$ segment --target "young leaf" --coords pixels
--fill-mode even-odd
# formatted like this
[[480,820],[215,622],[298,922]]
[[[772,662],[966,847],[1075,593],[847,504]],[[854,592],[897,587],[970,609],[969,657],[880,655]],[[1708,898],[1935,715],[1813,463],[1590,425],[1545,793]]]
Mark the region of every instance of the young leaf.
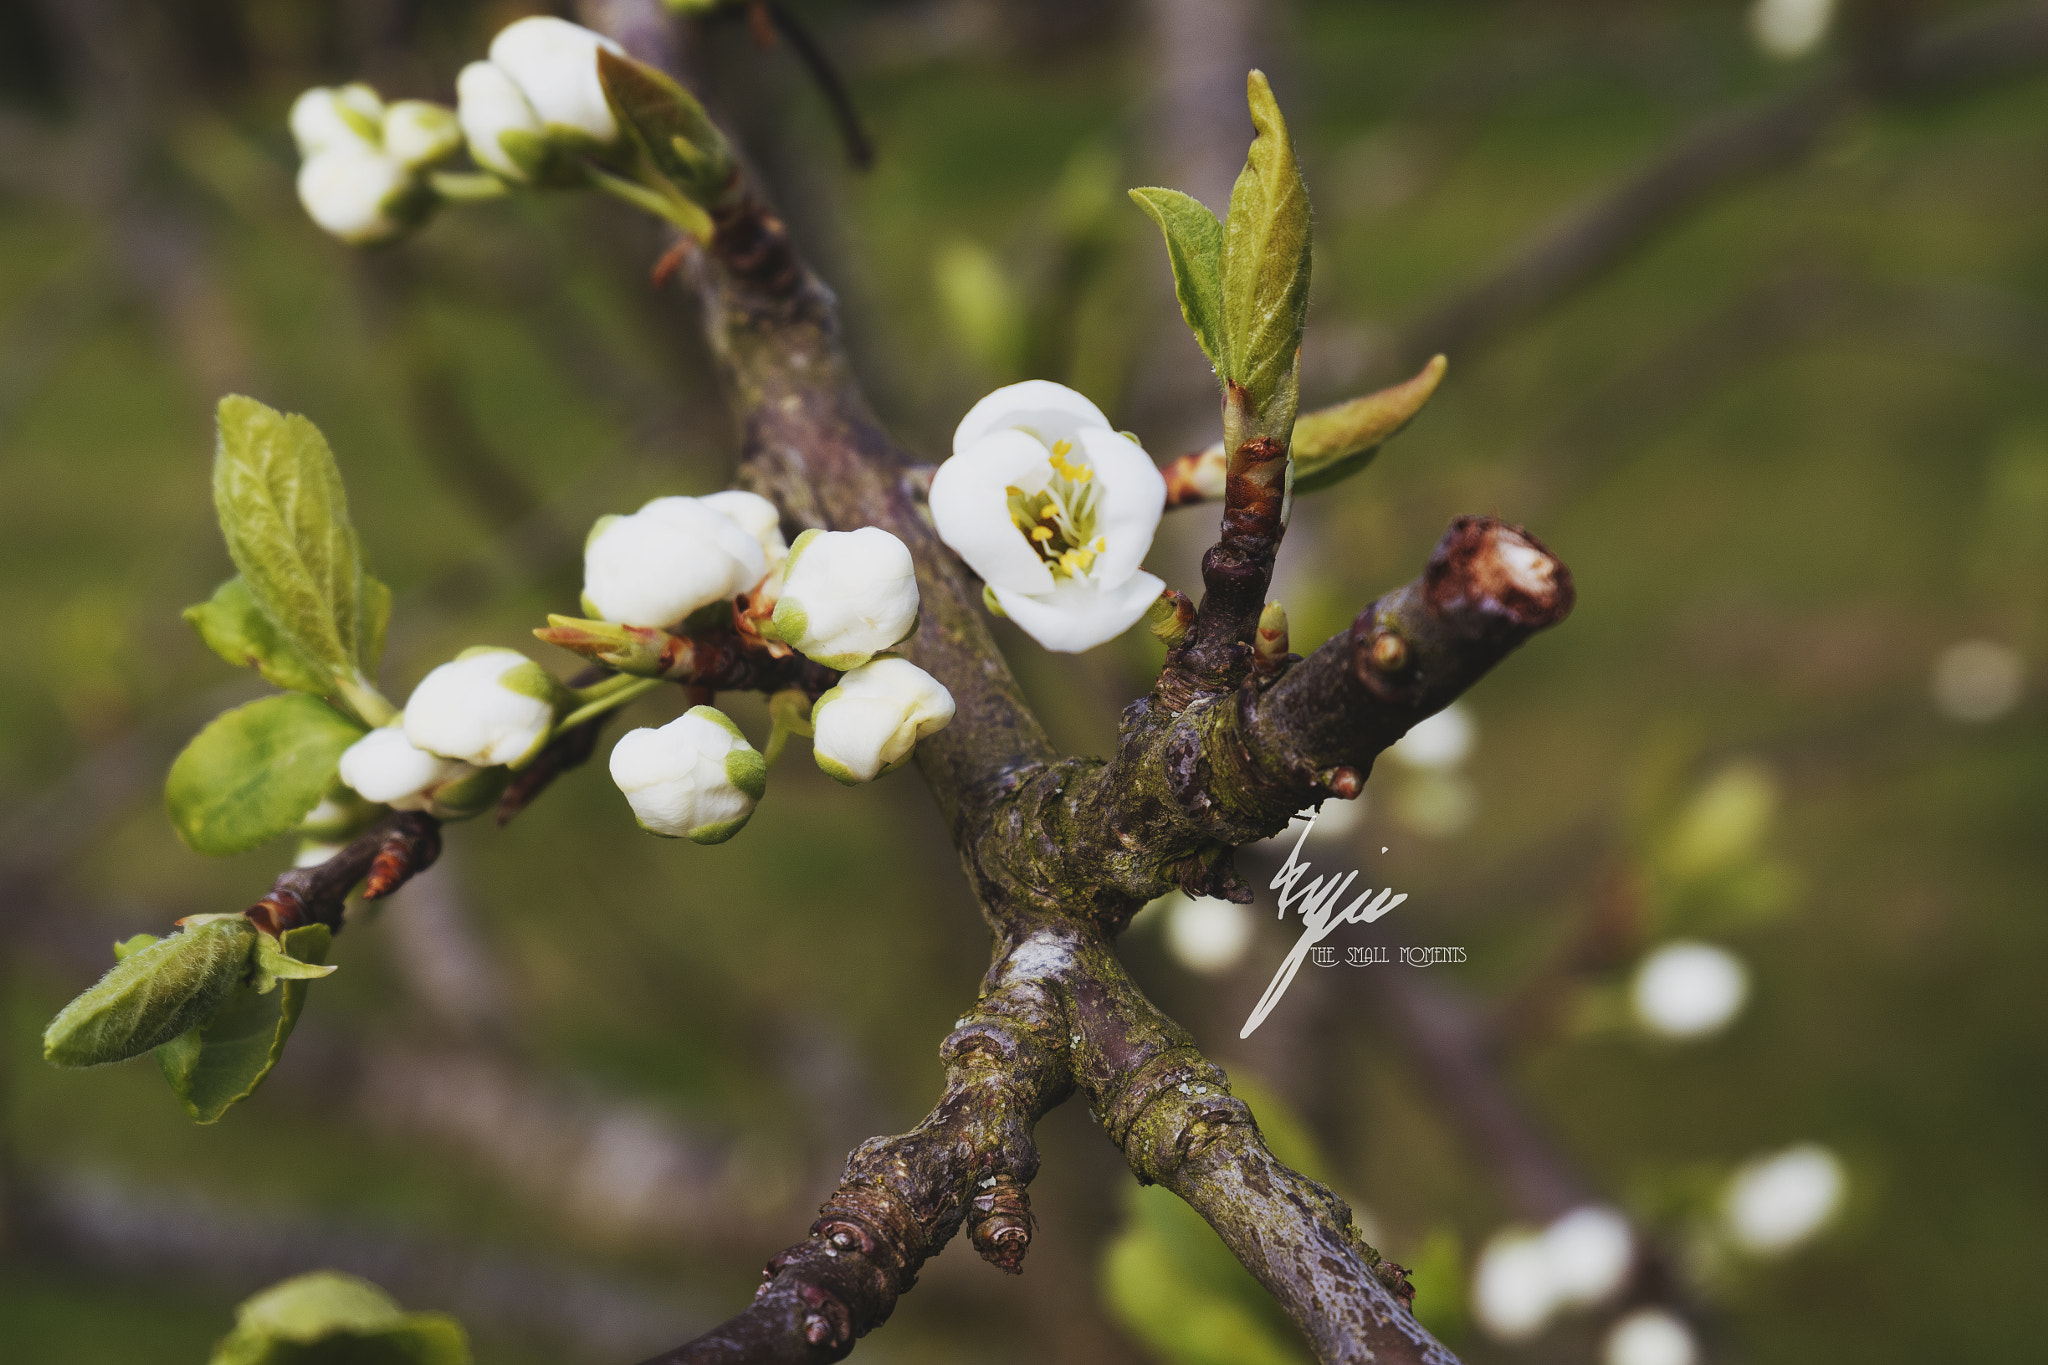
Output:
[[173,763],[165,788],[166,803],[175,828],[189,846],[203,854],[222,855],[246,851],[294,828],[335,783],[340,756],[365,730],[317,698],[295,694],[268,697],[224,713],[201,731]]
[[599,77],[616,117],[648,155],[657,171],[691,202],[706,211],[715,206],[733,189],[736,168],[724,137],[696,99],[680,85],[654,67],[606,50],[598,52]]
[[332,974],[337,969],[333,966],[320,965],[317,959],[307,960],[294,955],[280,939],[268,934],[260,934],[254,956],[254,970],[249,983],[259,995],[268,994],[281,983],[319,979]]
[[213,1011],[245,975],[257,931],[241,916],[225,916],[181,931],[123,955],[101,980],[66,1006],[44,1031],[45,1060],[62,1067],[96,1066],[140,1055],[185,1032]]
[[208,601],[186,608],[183,615],[207,646],[227,663],[240,667],[254,666],[265,680],[282,689],[321,695],[333,688],[332,677],[275,629],[257,604],[245,581],[238,575],[222,584]]
[[[277,1064],[304,1005],[307,986],[304,980],[286,980],[281,990],[262,995],[253,981],[240,982],[207,1020],[157,1048],[156,1057],[167,1080],[189,1117],[202,1124],[215,1123],[233,1105],[249,1097]],[[282,950],[301,963],[322,963],[331,943],[330,929],[321,923],[289,929],[282,939]]]
[[374,679],[380,664],[385,645],[392,608],[392,590],[379,579],[366,573],[363,577],[363,587],[359,625],[359,658],[361,670],[366,677]]
[[1227,373],[1222,305],[1223,226],[1206,206],[1180,191],[1157,188],[1130,189],[1128,196],[1156,222],[1164,235],[1181,312],[1203,352],[1220,373]]
[[1421,410],[1437,388],[1448,366],[1444,357],[1438,355],[1410,380],[1350,401],[1300,416],[1295,425],[1292,449],[1295,493],[1305,493],[1329,486],[1366,468],[1384,443],[1401,430]]
[[1254,413],[1263,411],[1293,367],[1304,327],[1310,272],[1310,205],[1286,125],[1264,75],[1255,69],[1248,77],[1248,101],[1257,133],[1232,194],[1222,248],[1222,316],[1228,367],[1224,376],[1245,387]]
[[469,1365],[472,1359],[464,1331],[454,1319],[438,1313],[405,1313],[387,1294],[368,1282],[332,1271],[316,1271],[284,1282],[248,1300],[238,1308],[235,1328],[217,1344],[209,1365]]
[[307,418],[277,412],[250,398],[230,395],[219,403],[214,488],[217,515],[231,556],[257,605],[275,628],[307,658],[345,683],[359,672],[359,621],[363,588],[360,555],[338,469],[324,437]]

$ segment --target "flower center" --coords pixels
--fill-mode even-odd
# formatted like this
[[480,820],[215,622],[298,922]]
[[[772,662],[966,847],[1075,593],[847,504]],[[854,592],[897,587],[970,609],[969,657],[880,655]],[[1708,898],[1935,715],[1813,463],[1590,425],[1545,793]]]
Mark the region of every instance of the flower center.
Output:
[[1092,482],[1092,468],[1067,460],[1073,445],[1063,439],[1053,444],[1048,458],[1053,472],[1043,488],[1028,494],[1014,485],[1006,489],[1011,519],[1057,577],[1083,578],[1107,543],[1095,532],[1100,488]]

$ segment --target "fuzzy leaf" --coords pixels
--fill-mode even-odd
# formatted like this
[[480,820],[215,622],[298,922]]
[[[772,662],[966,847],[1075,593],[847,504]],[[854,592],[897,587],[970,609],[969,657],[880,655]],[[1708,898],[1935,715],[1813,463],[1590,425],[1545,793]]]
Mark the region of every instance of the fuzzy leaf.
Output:
[[1310,274],[1310,205],[1286,125],[1264,75],[1255,70],[1248,77],[1248,102],[1257,133],[1232,194],[1222,249],[1222,310],[1226,377],[1245,387],[1253,412],[1262,412],[1293,368],[1304,325]]
[[[304,980],[285,980],[281,989],[263,995],[253,981],[239,982],[207,1020],[157,1048],[156,1057],[169,1085],[190,1117],[203,1125],[217,1122],[231,1106],[249,1097],[277,1064],[302,1009],[307,988]],[[282,939],[282,950],[300,963],[322,963],[331,943],[331,931],[321,923],[289,929]]]
[[217,1344],[209,1365],[469,1365],[472,1359],[464,1330],[452,1317],[433,1313],[406,1313],[384,1292],[366,1281],[331,1271],[316,1271],[281,1283],[241,1304],[233,1331]]
[[124,943],[128,950],[101,980],[66,1006],[44,1031],[44,1056],[60,1067],[92,1067],[140,1055],[180,1035],[210,1014],[244,976],[258,931],[240,916],[228,916],[188,927],[138,949]]
[[321,695],[332,690],[331,675],[277,631],[257,604],[245,581],[239,575],[222,584],[208,601],[186,608],[183,614],[209,649],[227,662],[238,667],[254,666],[265,680],[282,689]]
[[340,755],[365,733],[361,727],[318,699],[297,694],[268,697],[224,713],[201,731],[173,763],[165,788],[166,807],[182,839],[197,852],[224,856],[251,849],[296,827],[335,783]]
[[219,404],[214,486],[216,510],[229,553],[259,608],[278,632],[305,657],[340,680],[353,679],[359,671],[363,575],[357,538],[348,517],[345,493],[332,453],[318,429],[305,417],[283,414],[244,396],[228,396]]
[[1224,227],[1206,206],[1180,191],[1157,188],[1130,189],[1129,197],[1157,223],[1164,235],[1181,312],[1202,350],[1219,372],[1224,370],[1224,322],[1222,312],[1222,268]]

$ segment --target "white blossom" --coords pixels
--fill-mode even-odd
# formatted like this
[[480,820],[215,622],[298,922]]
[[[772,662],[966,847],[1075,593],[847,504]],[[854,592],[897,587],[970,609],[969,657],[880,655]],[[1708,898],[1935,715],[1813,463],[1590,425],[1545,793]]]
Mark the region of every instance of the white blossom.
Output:
[[1615,1209],[1597,1205],[1584,1205],[1561,1216],[1543,1231],[1542,1246],[1548,1260],[1553,1292],[1561,1303],[1588,1306],[1601,1302],[1620,1289],[1634,1259],[1634,1240],[1627,1220]]
[[921,669],[901,658],[882,656],[846,673],[838,685],[821,695],[812,712],[814,756],[821,770],[848,786],[873,779],[906,763],[917,741],[943,728],[954,717],[955,705],[949,690]]
[[343,753],[338,767],[341,780],[365,799],[403,810],[429,810],[442,790],[466,781],[480,770],[469,764],[440,756],[414,746],[401,727],[393,726],[373,730]]
[[543,745],[553,727],[560,685],[538,664],[511,649],[480,647],[464,651],[457,659],[434,669],[417,686],[405,706],[403,722],[406,738],[420,749],[482,767],[519,762]]
[[1140,568],[1165,507],[1165,479],[1133,438],[1113,431],[1099,408],[1077,392],[1047,381],[1028,381],[997,390],[972,407],[955,432],[953,455],[937,470],[928,497],[937,534],[986,582],[999,608],[1042,645],[1058,652],[1080,652],[1103,643],[1135,624],[1165,585]]
[[1823,1146],[1807,1142],[1746,1164],[1730,1180],[1723,1195],[1723,1216],[1729,1236],[1742,1249],[1758,1256],[1786,1252],[1820,1231],[1837,1211],[1846,1191],[1847,1177],[1839,1158]]
[[1937,657],[1931,679],[1931,691],[1938,709],[1948,718],[1965,723],[1985,723],[2002,717],[2018,703],[2024,690],[2024,662],[2019,652],[2007,644],[1987,639],[1969,639],[1950,646]]
[[768,571],[772,571],[782,563],[788,554],[789,546],[781,531],[779,509],[769,499],[745,490],[731,489],[714,493],[698,499],[700,503],[730,517],[756,538],[762,549]]
[[1527,1339],[1541,1329],[1557,1306],[1557,1297],[1541,1235],[1524,1230],[1509,1230],[1497,1234],[1484,1246],[1474,1271],[1471,1301],[1476,1318],[1492,1337],[1511,1342]]
[[1834,0],[1755,0],[1749,15],[1749,24],[1754,38],[1768,55],[1791,61],[1814,50],[1826,35],[1833,18]]
[[634,514],[599,519],[586,545],[584,595],[593,614],[606,620],[643,627],[668,627],[703,607],[754,588],[767,572],[766,558],[761,541],[738,522],[703,499],[664,496],[648,503]]
[[709,706],[698,706],[663,727],[631,730],[616,743],[610,758],[610,774],[630,804],[642,828],[659,835],[707,844],[723,842],[745,825],[765,790],[766,762],[724,714]]
[[919,599],[914,562],[905,543],[886,530],[871,526],[848,532],[807,530],[790,549],[772,618],[777,637],[815,661],[840,671],[855,668],[904,639],[917,624]]
[[1426,770],[1455,768],[1469,756],[1476,739],[1475,727],[1468,709],[1461,702],[1453,704],[1414,725],[1385,752],[1407,767]]
[[473,160],[487,169],[517,183],[529,180],[526,170],[507,151],[501,139],[505,133],[525,134],[544,138],[547,129],[516,82],[505,71],[485,60],[465,65],[457,78],[458,118]]
[[1602,1355],[1603,1365],[1695,1365],[1699,1358],[1698,1346],[1686,1324],[1664,1309],[1643,1308],[1618,1321],[1607,1336]]
[[553,130],[571,130],[606,146],[617,140],[619,130],[598,76],[597,55],[600,49],[622,52],[618,44],[591,30],[558,18],[539,16],[518,20],[499,32],[489,48],[490,62],[514,80],[539,118]]
[[297,195],[312,220],[325,231],[351,245],[374,245],[398,237],[407,227],[401,203],[416,185],[409,169],[376,146],[339,143],[314,152],[302,163],[297,179]]
[[404,100],[393,103],[385,110],[381,126],[381,136],[384,151],[410,170],[416,171],[446,159],[462,147],[463,137],[456,111],[428,101]]
[[386,113],[381,99],[373,88],[360,83],[339,87],[316,87],[305,91],[295,100],[289,115],[289,124],[302,159],[310,157],[335,147],[377,148],[381,138],[380,128]]
[[1204,975],[1216,975],[1227,971],[1241,961],[1254,936],[1253,914],[1245,906],[1211,897],[1195,898],[1176,892],[1169,897],[1164,928],[1168,950],[1184,967]]
[[1748,994],[1748,972],[1740,960],[1723,949],[1703,942],[1678,941],[1665,944],[1646,957],[1636,972],[1631,989],[1631,1002],[1638,1020],[1652,1032],[1675,1039],[1705,1038],[1725,1028],[1737,1016]]

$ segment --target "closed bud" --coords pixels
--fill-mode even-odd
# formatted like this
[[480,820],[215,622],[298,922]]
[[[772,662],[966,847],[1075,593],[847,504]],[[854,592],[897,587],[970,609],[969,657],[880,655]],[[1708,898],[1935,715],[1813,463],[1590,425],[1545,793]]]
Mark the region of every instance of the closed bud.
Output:
[[945,727],[955,715],[955,702],[946,688],[920,668],[900,658],[884,656],[847,672],[839,685],[822,694],[812,711],[814,755],[819,767],[836,780],[849,785],[869,781],[906,763],[917,741]]
[[344,752],[339,765],[340,780],[365,800],[408,811],[424,811],[451,819],[462,806],[461,795],[469,790],[480,770],[471,764],[437,755],[415,746],[399,726],[375,729]]
[[290,127],[302,158],[310,158],[320,152],[340,147],[374,149],[379,146],[385,109],[375,90],[365,84],[353,84],[337,88],[317,87],[303,92],[295,101],[289,115]]
[[729,839],[747,823],[765,790],[767,762],[747,741],[730,719],[711,706],[698,706],[663,727],[636,729],[621,737],[610,755],[610,772],[643,829],[661,836],[714,845]]
[[515,182],[526,183],[532,179],[531,169],[510,151],[505,136],[511,135],[511,146],[520,146],[522,138],[537,146],[546,129],[516,82],[503,70],[489,62],[479,61],[466,65],[457,78],[458,120],[473,159],[484,168]]
[[790,550],[773,615],[775,635],[816,662],[841,670],[857,668],[911,634],[917,622],[919,595],[912,556],[900,538],[872,525],[851,532],[805,531]]
[[323,230],[351,245],[368,246],[388,242],[403,234],[418,216],[415,203],[419,187],[405,165],[376,146],[339,144],[311,153],[300,167],[296,184],[298,196],[309,216]]
[[410,696],[403,717],[405,739],[429,753],[483,767],[519,763],[539,750],[552,730],[563,689],[540,665],[511,649],[482,647],[465,650],[458,658],[431,671]]
[[790,548],[782,533],[780,511],[768,498],[744,490],[732,489],[711,494],[697,500],[703,505],[726,515],[755,537],[763,552],[767,571],[774,571],[785,559]]
[[600,49],[623,52],[616,43],[586,28],[558,18],[539,16],[518,20],[501,31],[492,42],[489,54],[491,63],[509,75],[551,133],[566,129],[607,147],[618,139],[619,130],[598,74],[597,54]]
[[426,101],[404,100],[393,104],[385,111],[382,123],[382,139],[385,152],[410,170],[419,170],[445,160],[461,148],[464,139],[456,110]]
[[755,587],[768,570],[761,542],[735,519],[698,498],[668,497],[656,499],[632,515],[601,518],[586,543],[584,597],[593,614],[614,622],[645,627],[669,627],[699,609]]
[[1288,617],[1283,605],[1277,601],[1270,601],[1262,609],[1255,637],[1256,658],[1261,667],[1267,669],[1275,668],[1285,659],[1290,649]]

